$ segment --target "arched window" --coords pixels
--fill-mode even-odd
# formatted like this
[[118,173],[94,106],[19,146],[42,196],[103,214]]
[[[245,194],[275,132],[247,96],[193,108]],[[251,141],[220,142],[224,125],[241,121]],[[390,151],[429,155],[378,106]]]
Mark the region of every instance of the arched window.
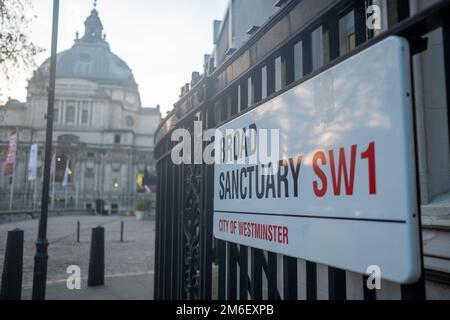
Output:
[[75,107],[71,106],[67,108],[66,113],[66,120],[65,122],[69,124],[70,123],[74,123],[75,121]]

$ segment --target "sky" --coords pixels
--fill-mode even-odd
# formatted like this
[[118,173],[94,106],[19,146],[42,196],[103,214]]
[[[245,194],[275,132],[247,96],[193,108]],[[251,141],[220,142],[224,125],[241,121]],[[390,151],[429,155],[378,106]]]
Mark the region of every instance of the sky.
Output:
[[[213,20],[223,18],[229,0],[98,0],[97,8],[112,51],[128,63],[138,83],[143,107],[153,107],[160,104],[164,116],[178,99],[181,86],[190,81],[192,71],[203,71],[203,56],[212,52]],[[60,0],[60,17],[58,43],[58,52],[68,49],[73,45],[76,31],[80,32],[80,38],[84,33],[84,22],[93,7],[93,0]],[[38,16],[30,23],[30,39],[37,45],[47,50],[37,58],[38,66],[50,55],[52,10],[52,0],[31,0],[32,6],[30,14]],[[9,97],[25,101],[27,79],[31,77],[32,71],[17,75],[12,84],[3,89],[4,98]]]

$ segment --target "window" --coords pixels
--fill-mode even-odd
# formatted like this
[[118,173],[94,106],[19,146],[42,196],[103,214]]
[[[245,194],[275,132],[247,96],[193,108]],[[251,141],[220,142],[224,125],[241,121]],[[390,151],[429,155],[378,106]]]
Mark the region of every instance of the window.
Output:
[[84,125],[88,125],[90,121],[89,116],[90,116],[89,109],[90,109],[89,106],[90,105],[89,101],[83,101],[82,104],[81,119],[81,123]]
[[121,136],[119,135],[115,135],[114,138],[114,143],[116,144],[120,144],[121,142]]
[[221,122],[221,101],[219,98],[214,104],[214,118],[215,124],[217,124]]
[[281,71],[282,65],[282,61],[281,56],[275,59],[275,92],[276,92],[282,89],[282,69]]
[[89,113],[87,109],[83,109],[82,112],[82,124],[88,124],[89,120]]
[[340,55],[343,55],[348,52],[352,50],[356,47],[355,28],[355,22],[354,11],[352,11],[346,15],[339,20],[339,35],[340,51]]
[[262,81],[262,89],[261,94],[262,99],[265,99],[267,96],[267,66],[264,66],[262,69],[262,77],[261,75]]
[[314,30],[311,35],[312,58],[312,63],[313,71],[323,66],[324,62],[323,33],[323,29],[321,25],[320,27]]
[[323,57],[322,58],[322,65],[324,65],[330,62],[330,33],[328,29],[324,29],[326,30],[323,30],[322,41],[323,41],[322,48]]
[[59,100],[55,100],[54,110],[53,121],[55,124],[59,123],[59,117],[60,111],[59,113],[60,107],[60,102]]
[[239,88],[240,95],[239,104],[239,111],[245,110],[248,106],[247,104],[248,102],[248,87],[247,89],[248,81],[245,79],[240,83]]
[[230,93],[227,93],[225,97],[225,110],[224,110],[226,117],[225,115],[225,119],[227,119],[233,114],[232,103],[232,97]]
[[134,124],[134,120],[132,116],[128,116],[126,119],[126,123],[128,127],[132,127]]
[[59,122],[59,108],[55,108],[54,110],[53,121],[55,124]]
[[66,110],[66,121],[64,121],[68,124],[73,124],[75,121],[75,107],[73,106],[69,106]]
[[238,88],[238,97],[237,101],[238,107],[238,111],[239,113],[242,109],[241,101],[242,89],[241,85],[239,85]]
[[294,45],[294,74],[295,80],[299,80],[299,79],[303,78],[304,74],[303,65],[303,42],[301,41]]
[[247,91],[248,101],[247,106],[249,107],[253,105],[253,92],[252,79],[250,76],[247,81]]

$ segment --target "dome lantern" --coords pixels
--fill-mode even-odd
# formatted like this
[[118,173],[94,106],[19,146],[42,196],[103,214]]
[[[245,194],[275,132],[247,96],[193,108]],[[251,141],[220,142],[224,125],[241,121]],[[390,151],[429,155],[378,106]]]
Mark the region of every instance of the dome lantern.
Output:
[[91,13],[88,17],[85,22],[85,33],[83,37],[83,40],[91,41],[102,40],[103,28],[103,26],[98,14],[98,12],[96,8],[97,4],[95,0],[94,3],[94,7]]

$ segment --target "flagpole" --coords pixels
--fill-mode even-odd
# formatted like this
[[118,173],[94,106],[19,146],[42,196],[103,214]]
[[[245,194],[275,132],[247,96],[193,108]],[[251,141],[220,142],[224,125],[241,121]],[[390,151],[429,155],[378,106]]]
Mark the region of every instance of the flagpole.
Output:
[[76,179],[75,182],[76,195],[75,198],[75,207],[77,210],[78,206],[79,188],[79,162],[77,161],[75,173],[75,176],[72,178]]
[[33,209],[36,209],[37,205],[37,180],[38,182],[37,176],[34,182],[34,186],[33,203]]
[[64,204],[64,205],[67,210],[68,204],[68,188],[67,190],[69,183],[69,169],[70,171],[69,159],[66,159],[66,163],[65,172],[62,185],[64,188],[65,203]]
[[14,191],[15,183],[15,179],[16,171],[17,165],[16,167],[17,160],[19,140],[19,136],[18,129],[17,127],[15,132],[16,134],[16,145],[14,161],[13,168],[12,179],[11,183],[10,196],[9,211],[12,211],[13,205]]
[[46,133],[44,171],[41,211],[39,226],[38,236],[36,244],[36,251],[34,269],[32,295],[32,300],[44,300],[46,293],[47,270],[48,260],[48,248],[47,231],[49,187],[50,179],[50,171],[52,152],[53,126],[56,77],[57,49],[59,10],[59,0],[53,0],[53,11],[52,38],[50,68],[50,77],[48,93],[48,101],[46,123]]
[[52,186],[52,201],[51,206],[52,210],[54,210],[55,204],[55,177],[53,177]]
[[29,184],[27,171],[25,169],[24,174],[25,174],[24,185],[24,191],[23,206],[26,208],[28,208],[28,186]]
[[[45,168],[43,168],[41,176],[41,181],[43,182],[44,180]],[[42,194],[40,199],[39,197],[38,197],[36,205],[38,208],[38,205],[37,205],[39,202],[40,200],[42,204]]]
[[[56,174],[56,170],[51,169],[55,172],[53,172],[52,183],[52,201],[51,206],[52,210],[54,209],[55,201],[55,188]],[[54,162],[55,169],[56,167],[56,161],[57,153],[57,149],[55,146],[54,155],[53,157],[52,155],[52,161],[54,160],[55,164]]]

